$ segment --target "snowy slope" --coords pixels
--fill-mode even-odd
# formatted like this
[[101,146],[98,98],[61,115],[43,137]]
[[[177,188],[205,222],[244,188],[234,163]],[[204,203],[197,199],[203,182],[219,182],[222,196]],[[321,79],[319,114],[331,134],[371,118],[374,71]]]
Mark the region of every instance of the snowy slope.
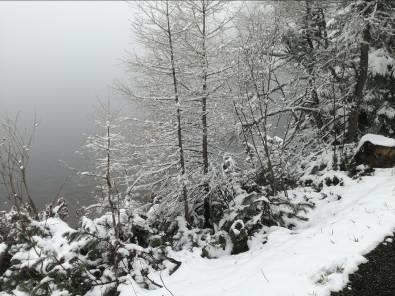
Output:
[[[324,188],[324,192],[328,193],[328,198],[317,201],[317,208],[310,213],[309,222],[300,224],[292,231],[281,228],[272,227],[267,244],[261,245],[258,237],[251,241],[249,252],[234,256],[229,256],[208,260],[200,257],[200,251],[176,253],[172,256],[184,262],[178,271],[171,276],[162,273],[163,281],[171,293],[164,288],[150,291],[139,289],[136,285],[128,284],[120,287],[121,295],[158,296],[164,295],[185,296],[263,296],[288,296],[329,295],[331,290],[335,291],[343,288],[348,280],[348,274],[355,272],[358,265],[366,261],[363,255],[374,249],[377,244],[394,231],[395,227],[395,177],[392,169],[377,170],[375,176],[367,177],[360,181],[347,179],[344,187],[339,186]],[[161,284],[160,274],[152,274],[152,278]],[[343,197],[339,200],[336,194],[340,194]]]

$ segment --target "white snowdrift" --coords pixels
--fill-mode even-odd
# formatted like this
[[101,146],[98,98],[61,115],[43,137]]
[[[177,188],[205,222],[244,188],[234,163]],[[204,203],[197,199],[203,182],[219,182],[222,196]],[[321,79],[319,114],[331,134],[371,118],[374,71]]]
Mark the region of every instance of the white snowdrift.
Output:
[[[309,214],[310,222],[298,224],[294,231],[272,227],[267,245],[262,245],[258,237],[251,240],[251,251],[235,256],[227,256],[211,260],[201,258],[198,249],[192,254],[186,251],[174,254],[173,257],[184,262],[178,271],[171,276],[162,274],[163,281],[174,296],[262,296],[313,295],[320,296],[329,295],[331,291],[339,290],[347,284],[349,274],[355,272],[360,264],[367,260],[362,256],[376,247],[386,236],[391,235],[395,227],[395,177],[392,169],[378,170],[375,176],[365,178],[361,181],[347,179],[344,187],[339,186],[324,188],[323,192],[327,193],[329,197],[317,201],[317,208]],[[165,288],[149,291],[140,289],[134,284],[126,284],[120,287],[121,295],[157,296],[172,295]],[[159,274],[152,274],[151,277],[160,283]],[[339,200],[337,194],[343,197]]]

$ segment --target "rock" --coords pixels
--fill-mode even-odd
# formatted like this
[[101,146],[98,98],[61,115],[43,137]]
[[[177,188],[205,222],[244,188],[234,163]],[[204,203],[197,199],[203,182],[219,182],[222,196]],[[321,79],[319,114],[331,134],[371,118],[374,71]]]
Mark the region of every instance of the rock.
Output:
[[367,134],[361,138],[355,154],[354,159],[357,165],[362,164],[368,165],[374,168],[389,168],[395,166],[395,139],[385,137],[379,135]]

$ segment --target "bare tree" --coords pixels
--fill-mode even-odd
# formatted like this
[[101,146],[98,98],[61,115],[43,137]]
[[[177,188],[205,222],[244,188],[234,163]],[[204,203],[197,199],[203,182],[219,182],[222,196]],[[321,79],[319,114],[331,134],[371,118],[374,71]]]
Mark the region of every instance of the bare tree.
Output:
[[[248,142],[251,141],[253,149],[260,163],[261,170],[268,170],[271,189],[274,195],[280,189],[275,171],[281,163],[273,164],[273,139],[270,135],[271,117],[278,115],[270,110],[277,109],[283,112],[290,112],[284,104],[289,100],[284,91],[286,83],[281,83],[279,77],[281,62],[280,58],[275,56],[275,52],[278,48],[280,44],[279,21],[274,18],[269,21],[264,21],[268,14],[258,6],[253,9],[247,9],[239,19],[237,27],[238,31],[238,37],[237,68],[235,68],[237,78],[235,92],[238,98],[234,105],[236,113],[242,127],[242,132],[247,150],[251,150],[250,146]],[[289,121],[293,117],[288,117]]]
[[29,211],[33,218],[38,219],[38,211],[33,198],[30,193],[28,181],[28,169],[31,149],[36,127],[38,126],[38,121],[34,120],[33,126],[31,131],[26,130],[22,133],[18,126],[18,116],[13,120],[6,118],[0,125],[1,130],[0,134],[2,138],[0,145],[0,175],[2,179],[2,183],[7,193],[9,198],[19,212],[21,207],[26,201]]
[[[187,182],[187,172],[184,145],[183,126],[183,111],[179,88],[179,76],[184,74],[177,46],[180,36],[185,30],[177,20],[179,12],[175,4],[168,1],[160,2],[149,2],[137,5],[142,16],[141,18],[137,18],[133,25],[133,28],[138,40],[145,48],[149,53],[144,57],[138,57],[129,61],[132,71],[136,71],[144,76],[149,81],[141,88],[144,95],[139,95],[129,89],[127,92],[132,98],[149,100],[151,104],[158,103],[156,107],[160,106],[161,114],[155,114],[155,121],[162,117],[165,122],[170,117],[175,116],[175,126],[164,124],[160,125],[161,137],[166,134],[167,136],[161,142],[160,146],[166,146],[178,149],[178,161],[169,166],[158,164],[157,165],[162,167],[159,171],[162,176],[164,172],[163,168],[169,169],[170,179],[178,180],[181,184],[181,194],[184,205],[184,215],[186,220],[191,223],[190,219]],[[171,172],[174,168],[174,164],[178,165],[180,171],[178,176]],[[162,181],[168,181],[168,178],[162,178]],[[170,148],[170,155],[175,154]]]
[[[199,1],[185,1],[178,4],[183,23],[189,27],[185,32],[181,44],[183,52],[183,57],[188,63],[191,75],[186,77],[185,84],[185,91],[190,100],[196,101],[200,101],[200,111],[198,115],[200,119],[201,139],[201,163],[203,167],[204,183],[204,215],[206,227],[211,227],[210,216],[210,189],[208,176],[210,165],[209,149],[210,145],[209,140],[209,126],[214,131],[216,121],[209,125],[209,113],[214,110],[213,105],[215,99],[221,100],[221,104],[226,104],[220,91],[226,84],[227,78],[227,74],[231,68],[230,60],[225,59],[226,48],[230,43],[231,38],[226,33],[231,26],[231,21],[234,15],[231,10],[228,2],[222,1],[201,0]],[[212,113],[211,118],[217,116]]]
[[96,206],[110,211],[111,215],[113,229],[115,237],[119,239],[119,232],[121,220],[120,217],[120,211],[125,205],[125,199],[127,195],[128,186],[130,181],[129,176],[129,172],[133,167],[134,156],[130,154],[130,146],[123,134],[124,123],[123,119],[119,114],[119,112],[111,111],[110,102],[105,103],[100,103],[96,120],[97,134],[88,137],[86,143],[83,147],[88,156],[92,158],[93,165],[92,169],[79,173],[80,175],[94,178],[96,183],[97,198],[99,202]]

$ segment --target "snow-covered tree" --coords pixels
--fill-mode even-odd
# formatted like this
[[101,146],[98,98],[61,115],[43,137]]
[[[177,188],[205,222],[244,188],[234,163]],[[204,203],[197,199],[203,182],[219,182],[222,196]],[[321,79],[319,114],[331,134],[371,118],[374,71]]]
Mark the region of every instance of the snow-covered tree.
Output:
[[[301,112],[313,109],[308,106],[302,106],[296,96],[296,89],[298,85],[298,79],[291,80],[287,74],[284,60],[286,56],[281,50],[282,34],[281,30],[283,26],[279,17],[274,15],[274,7],[270,5],[255,4],[247,6],[239,16],[237,22],[238,40],[235,58],[237,66],[234,70],[235,81],[233,91],[235,97],[234,108],[239,122],[241,139],[244,144],[249,161],[255,168],[257,174],[256,178],[261,184],[270,185],[270,192],[275,195],[280,190],[285,189],[283,184],[287,170],[286,151],[298,130],[300,122]],[[280,139],[277,134],[285,139]]]
[[180,78],[185,72],[178,47],[180,36],[185,30],[177,19],[179,12],[175,3],[167,1],[160,2],[145,2],[137,5],[142,17],[137,17],[132,26],[137,39],[147,52],[144,56],[138,56],[129,61],[131,71],[136,71],[144,81],[139,81],[138,85],[134,84],[134,90],[128,89],[128,94],[135,99],[141,99],[152,108],[153,115],[152,120],[143,122],[141,126],[153,133],[145,148],[149,150],[151,154],[145,162],[144,167],[151,166],[144,174],[155,187],[156,194],[171,195],[171,199],[182,200],[184,205],[184,213],[186,220],[190,223],[190,213],[187,183],[188,176],[184,145],[184,111],[180,88],[181,88]]
[[350,113],[348,119],[348,141],[355,141],[363,133],[367,131],[381,132],[387,135],[393,135],[392,113],[394,90],[394,46],[393,37],[394,33],[395,5],[393,1],[379,0],[375,1],[361,0],[352,3],[338,10],[334,18],[333,26],[336,33],[333,38],[339,45],[340,53],[346,56],[346,60],[340,67],[349,73],[349,87],[352,91],[346,95],[350,106]]
[[[232,64],[227,55],[231,41],[229,31],[234,14],[231,5],[225,1],[199,0],[201,1],[187,1],[179,2],[178,6],[182,22],[188,29],[184,31],[180,45],[184,62],[190,74],[183,79],[184,93],[191,105],[191,130],[201,136],[201,140],[194,137],[191,141],[194,147],[196,153],[192,153],[191,157],[197,156],[201,161],[197,160],[195,165],[202,168],[203,180],[200,190],[203,202],[204,223],[206,227],[211,227],[210,216],[210,187],[209,183],[210,161],[211,155],[216,155],[224,125],[227,126],[226,109],[231,107],[231,102],[227,98],[225,89]],[[194,178],[201,179],[198,173]]]
[[110,105],[110,101],[106,104],[100,104],[98,111],[96,122],[96,134],[88,137],[83,148],[92,162],[92,168],[87,171],[79,172],[81,176],[94,178],[96,188],[95,193],[98,203],[90,206],[86,209],[97,208],[111,212],[113,230],[116,238],[119,238],[120,209],[125,207],[127,200],[131,172],[134,167],[134,159],[130,149],[130,144],[126,141],[123,131],[125,128],[123,119],[115,112],[111,111]]
[[[209,225],[209,206],[208,201],[209,185],[209,154],[214,152],[209,150],[215,144],[209,145],[208,126],[214,131],[211,139],[218,138],[218,131],[223,128],[222,116],[209,125],[207,119],[221,116],[215,112],[224,96],[222,90],[225,86],[226,72],[231,66],[225,64],[225,31],[231,19],[225,10],[227,4],[223,1],[179,2],[171,2],[163,1],[138,4],[142,18],[137,18],[133,26],[137,39],[145,49],[145,54],[129,60],[130,70],[141,75],[126,91],[132,98],[143,100],[146,108],[150,109],[154,114],[150,120],[142,123],[151,133],[151,137],[146,146],[151,152],[149,159],[152,175],[156,175],[156,182],[153,178],[149,184],[154,184],[155,192],[159,199],[165,198],[171,212],[178,208],[173,201],[181,196],[184,204],[184,214],[188,221],[189,212],[193,213],[202,199],[206,200],[206,225]],[[225,15],[218,19],[221,13]],[[190,206],[188,200],[192,202]]]

